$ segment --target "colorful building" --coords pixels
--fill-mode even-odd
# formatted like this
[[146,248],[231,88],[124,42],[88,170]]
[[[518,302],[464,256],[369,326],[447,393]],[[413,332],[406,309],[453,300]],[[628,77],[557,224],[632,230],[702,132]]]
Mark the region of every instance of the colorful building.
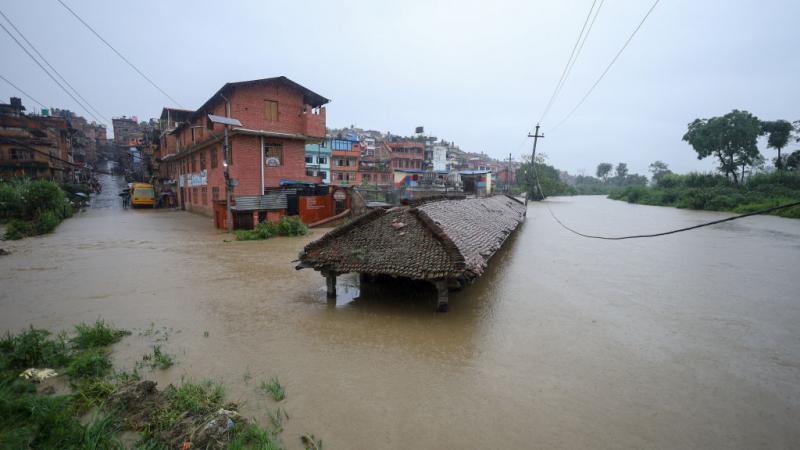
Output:
[[321,182],[320,176],[307,176],[305,160],[305,144],[324,140],[326,118],[324,105],[330,100],[282,76],[248,81],[226,83],[201,106],[171,132],[176,138],[177,153],[164,156],[162,165],[166,165],[169,176],[177,180],[179,205],[185,209],[213,216],[217,227],[228,228],[227,216],[225,165],[223,144],[224,126],[211,120],[208,115],[223,116],[241,121],[241,126],[230,126],[228,132],[229,138],[228,173],[231,180],[233,202],[231,206],[235,227],[247,228],[268,217],[272,220],[297,208],[297,201],[292,202],[271,190],[289,186],[313,185]]
[[361,155],[361,147],[358,141],[346,139],[329,139],[328,144],[331,150],[331,162],[330,166],[331,174],[331,184],[336,185],[358,185],[361,181],[359,171],[359,162]]
[[307,143],[305,146],[305,158],[306,176],[319,177],[323,183],[330,184],[331,180],[330,173],[330,165],[331,153],[330,142],[327,140],[316,143]]
[[391,169],[408,169],[419,170],[423,169],[424,153],[424,143],[413,141],[397,141],[387,143],[391,151]]
[[374,142],[374,138],[371,146],[362,147],[362,155],[359,164],[359,171],[362,185],[377,187],[389,187],[393,185],[393,171],[391,167],[390,149],[385,143]]

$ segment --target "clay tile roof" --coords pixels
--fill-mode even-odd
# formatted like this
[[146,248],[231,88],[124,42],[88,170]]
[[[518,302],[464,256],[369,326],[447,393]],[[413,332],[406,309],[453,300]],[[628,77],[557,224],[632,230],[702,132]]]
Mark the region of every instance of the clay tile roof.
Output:
[[474,279],[483,273],[489,260],[524,218],[526,209],[524,204],[507,196],[453,200],[449,199],[426,202],[417,207],[403,206],[387,210],[374,210],[350,223],[337,228],[306,246],[300,255],[298,269],[309,267],[316,270],[340,273],[354,272],[429,280],[452,278]]

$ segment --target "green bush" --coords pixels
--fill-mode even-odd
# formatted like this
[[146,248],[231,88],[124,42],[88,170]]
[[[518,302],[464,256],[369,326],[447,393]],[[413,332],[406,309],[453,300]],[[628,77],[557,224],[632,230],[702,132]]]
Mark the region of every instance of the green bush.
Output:
[[257,240],[261,239],[258,233],[253,230],[235,230],[234,234],[237,241],[242,241]]
[[32,218],[36,217],[41,213],[45,211],[60,211],[63,207],[65,200],[64,192],[60,189],[56,183],[44,180],[36,180],[30,182],[24,195],[25,205],[25,216]]
[[23,210],[23,198],[19,189],[18,189],[10,183],[0,183],[0,218],[4,219],[20,215]]
[[52,232],[59,224],[61,222],[61,218],[53,211],[43,211],[33,223],[33,228],[36,234],[44,234]]
[[51,333],[46,330],[30,328],[25,331],[16,335],[7,334],[0,341],[0,370],[12,370],[17,371],[35,367],[40,368],[47,367],[51,368],[64,366],[69,361],[69,350],[64,335],[59,335],[54,339],[50,339]]
[[277,228],[279,236],[301,236],[307,234],[308,228],[302,221],[299,216],[283,216],[278,224]]
[[8,240],[17,240],[29,236],[33,234],[33,228],[30,223],[19,219],[11,219],[7,224],[5,233],[4,238]]
[[260,223],[256,226],[255,232],[259,235],[260,239],[267,239],[278,234],[278,225],[269,221],[264,222]]

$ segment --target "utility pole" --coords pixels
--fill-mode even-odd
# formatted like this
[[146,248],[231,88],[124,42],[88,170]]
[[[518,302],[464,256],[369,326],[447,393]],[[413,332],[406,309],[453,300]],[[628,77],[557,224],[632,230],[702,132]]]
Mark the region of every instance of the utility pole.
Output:
[[224,151],[223,153],[224,177],[226,189],[226,219],[229,233],[233,233],[232,201],[232,197],[233,183],[229,175],[230,155],[228,132],[229,125],[225,125],[224,130]]
[[[537,183],[533,187],[534,189],[538,189],[538,180],[536,180],[536,174],[534,169],[536,150],[538,138],[544,138],[543,134],[539,134],[540,125],[538,122],[535,128],[535,132],[532,136],[529,132],[528,137],[533,137],[534,139],[532,151],[531,166],[531,172],[534,178]],[[539,193],[543,198],[543,193],[539,192]],[[526,203],[527,201],[527,195],[526,197]]]

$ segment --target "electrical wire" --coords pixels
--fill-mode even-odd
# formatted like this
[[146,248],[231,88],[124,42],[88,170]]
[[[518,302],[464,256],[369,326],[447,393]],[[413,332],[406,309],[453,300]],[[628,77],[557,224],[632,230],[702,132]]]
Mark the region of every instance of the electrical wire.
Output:
[[541,123],[549,111],[562,85],[566,78],[568,70],[573,60],[574,56],[583,36],[595,6],[597,0],[593,0],[593,2],[583,24],[578,37],[571,51],[570,55],[553,92],[539,121]]
[[[555,214],[546,202],[543,203],[551,216],[561,227],[570,232],[581,237],[593,239],[606,240],[622,240],[644,238],[650,238],[664,236],[692,230],[735,220],[756,215],[765,214],[771,212],[796,206],[800,206],[800,201],[798,201],[743,214],[738,215],[723,219],[702,223],[697,225],[650,234],[627,235],[621,236],[607,236],[586,234],[573,229],[562,222]],[[535,163],[532,163],[533,171],[536,178],[536,184],[543,199],[546,197],[540,185],[538,173]]]
[[5,76],[0,75],[0,79],[1,79],[27,97],[42,108],[46,108],[43,104],[24,91],[9,80],[4,77]]
[[602,80],[632,40],[647,19],[660,1],[661,0],[655,0],[650,8],[614,57],[594,83],[572,110],[555,126],[551,129],[550,133],[554,132],[567,121],[586,100],[593,91]]
[[98,122],[102,121],[96,116],[85,106],[68,90],[49,72],[11,32],[0,22],[0,26],[14,41],[42,70],[71,98],[87,113],[94,118]]
[[93,111],[102,118],[109,124],[112,122],[102,114],[89,102],[60,74],[38,50],[25,36],[5,14],[0,9],[0,14],[11,26],[28,45],[55,74]]
[[581,42],[573,59],[572,63],[569,67],[565,76],[564,81],[556,94],[558,96],[566,83],[566,81],[575,65],[575,63],[579,57],[591,31],[602,7],[605,1],[606,0],[601,0],[594,14],[587,30]]
[[107,41],[93,28],[85,21],[80,16],[61,0],[57,0],[60,4],[76,18],[99,39],[115,53],[141,76],[166,97],[180,107],[184,108],[180,103],[171,96],[146,75],[135,65],[130,61]]

